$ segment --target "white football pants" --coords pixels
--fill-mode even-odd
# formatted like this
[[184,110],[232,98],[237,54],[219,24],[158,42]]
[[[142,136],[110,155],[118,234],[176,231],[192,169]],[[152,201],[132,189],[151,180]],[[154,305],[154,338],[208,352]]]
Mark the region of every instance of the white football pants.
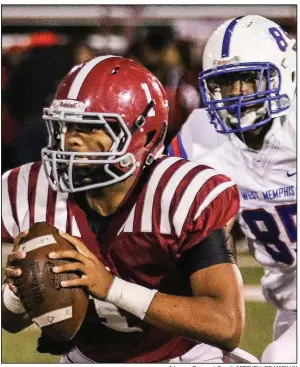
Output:
[[261,363],[292,363],[296,364],[297,360],[296,355],[297,344],[296,339],[297,330],[296,325],[296,311],[292,311],[278,310],[276,316],[274,323],[273,330],[273,337],[274,341],[270,344],[268,346],[263,353]]

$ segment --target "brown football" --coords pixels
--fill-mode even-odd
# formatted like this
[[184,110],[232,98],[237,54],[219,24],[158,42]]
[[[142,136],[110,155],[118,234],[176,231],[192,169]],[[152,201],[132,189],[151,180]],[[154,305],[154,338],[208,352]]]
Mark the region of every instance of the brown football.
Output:
[[52,267],[71,261],[62,259],[49,259],[48,254],[53,251],[74,249],[75,248],[71,243],[60,236],[57,229],[53,226],[45,222],[37,222],[29,229],[29,233],[21,242],[20,249],[26,252],[26,258],[20,261],[20,266],[22,274],[16,283],[22,304],[34,323],[42,329],[44,333],[53,338],[60,341],[71,340],[77,333],[84,319],[88,305],[88,296],[85,290],[79,287],[63,288],[59,284],[63,280],[75,279],[80,276],[74,272],[57,274],[52,271]]

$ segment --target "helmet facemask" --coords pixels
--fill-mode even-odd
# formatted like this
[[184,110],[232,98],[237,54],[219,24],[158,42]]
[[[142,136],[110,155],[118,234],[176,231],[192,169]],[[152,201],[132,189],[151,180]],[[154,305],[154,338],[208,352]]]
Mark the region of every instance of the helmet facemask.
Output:
[[[83,113],[73,112],[50,108],[44,108],[43,118],[46,122],[49,136],[48,146],[42,150],[42,159],[51,188],[56,191],[69,192],[77,192],[107,186],[121,181],[132,175],[136,168],[136,160],[133,154],[126,152],[131,140],[131,133],[120,115],[111,113]],[[87,133],[95,129],[101,129],[108,135],[112,142],[109,151],[95,152],[78,152],[65,150],[65,136],[68,125],[75,125],[82,131]],[[115,166],[120,166],[122,170],[117,170]]]
[[[224,133],[234,133],[243,132],[255,129],[268,123],[275,117],[280,115],[284,111],[289,108],[289,97],[285,94],[280,94],[281,82],[281,74],[277,67],[271,63],[257,62],[250,63],[243,63],[220,66],[208,70],[201,73],[199,78],[200,88],[204,104],[206,105],[211,118],[211,122],[214,126],[217,132]],[[235,96],[228,96],[222,95],[221,85],[231,84],[237,80],[241,80],[245,83],[247,83],[248,78],[255,82],[256,89],[252,93]]]
[[[137,117],[130,130],[123,119],[119,114],[105,113],[72,112],[61,109],[56,109],[52,107],[44,109],[43,118],[46,122],[49,138],[48,146],[42,150],[42,160],[51,188],[56,191],[67,192],[78,192],[108,186],[122,181],[134,174],[138,174],[142,168],[140,161],[148,166],[163,153],[163,142],[167,126],[163,123],[161,132],[151,131],[144,134],[144,124],[149,113],[155,104],[152,99],[147,105],[143,113]],[[94,129],[103,130],[113,143],[108,151],[96,152],[92,151],[87,152],[65,151],[65,135],[69,126],[84,133],[89,133]],[[145,138],[145,145],[134,151],[128,152],[134,134],[142,134]]]

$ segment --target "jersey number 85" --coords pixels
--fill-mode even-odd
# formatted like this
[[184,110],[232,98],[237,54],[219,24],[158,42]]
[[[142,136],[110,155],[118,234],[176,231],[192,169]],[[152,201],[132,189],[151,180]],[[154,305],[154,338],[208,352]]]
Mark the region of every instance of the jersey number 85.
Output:
[[[262,208],[254,210],[244,210],[242,213],[242,217],[249,227],[251,231],[258,241],[263,244],[267,252],[272,256],[274,260],[290,265],[295,261],[295,253],[289,248],[287,244],[280,239],[280,231],[278,225],[274,216]],[[288,205],[281,205],[275,206],[275,208],[291,243],[297,242],[297,231],[294,217],[297,211],[296,203]],[[264,228],[258,225],[263,222]]]

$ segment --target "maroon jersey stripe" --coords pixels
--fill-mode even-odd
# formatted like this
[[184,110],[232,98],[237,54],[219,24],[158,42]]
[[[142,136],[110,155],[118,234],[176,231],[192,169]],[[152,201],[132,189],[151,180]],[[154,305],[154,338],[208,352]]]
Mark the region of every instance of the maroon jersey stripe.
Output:
[[67,203],[67,218],[66,231],[67,233],[71,233],[72,235],[72,217],[73,219],[71,207],[70,200],[68,200]]
[[160,223],[162,211],[163,210],[161,201],[163,193],[167,186],[170,180],[178,169],[186,163],[186,161],[180,160],[176,162],[173,165],[167,169],[161,178],[154,197],[154,202],[152,216],[152,231],[158,233],[160,232]]
[[10,243],[13,239],[12,237],[8,232],[3,222],[3,220],[1,220],[1,238],[2,242],[8,242]]
[[[182,164],[182,160],[175,161],[170,167],[169,166],[163,174],[155,190],[153,200],[152,213],[147,213],[151,218],[152,228],[152,232],[159,232],[159,226],[161,215],[161,198],[163,191],[167,184],[170,179],[177,170]],[[141,197],[140,197],[136,206],[135,216],[136,224],[134,228],[139,231],[143,230],[141,224],[141,219],[143,211],[148,209],[145,206],[145,198],[148,188],[152,183],[151,178],[155,173],[155,169],[154,170],[149,180],[147,185],[144,190]],[[158,165],[163,162],[167,158],[165,157],[159,160],[157,164],[156,168],[160,166]]]
[[17,183],[20,170],[21,167],[20,167],[13,169],[10,173],[8,179],[8,187],[9,197],[11,205],[12,213],[14,219],[17,225],[20,227],[19,221],[18,220],[16,204],[17,188]]
[[198,229],[201,228],[202,233],[201,235],[203,239],[207,237],[211,232],[213,230],[219,229],[228,223],[230,219],[231,219],[237,215],[239,208],[239,196],[238,191],[235,185],[228,188],[221,193],[206,207],[202,213],[195,222],[194,228]]
[[176,167],[176,163],[182,161],[182,159],[175,157],[164,157],[164,158],[157,160],[156,164],[152,168],[152,173],[150,178],[147,184],[144,189],[145,195],[145,199],[142,203],[139,199],[137,205],[142,205],[143,208],[141,212],[141,232],[152,232],[154,228],[153,222],[156,222],[158,217],[160,218],[160,204],[155,198],[164,188],[170,177],[170,172],[174,172],[177,170],[171,167]]
[[56,204],[57,193],[52,190],[49,185],[48,190],[47,209],[46,218],[46,222],[50,223],[50,224],[54,225],[55,206]]
[[[174,225],[174,215],[177,209],[179,204],[182,197],[186,191],[187,190],[189,190],[189,184],[199,173],[208,169],[210,169],[211,168],[203,165],[200,165],[190,170],[181,181],[178,186],[171,202],[169,214],[169,219],[171,227],[172,232],[175,236],[176,232]],[[184,221],[185,224],[189,219],[190,219],[188,215],[187,215]],[[195,195],[196,197],[196,192]]]
[[36,192],[38,177],[41,167],[42,169],[40,162],[36,162],[31,166],[29,175],[28,186],[28,195],[29,215],[29,224],[31,227],[34,223],[35,210]]

